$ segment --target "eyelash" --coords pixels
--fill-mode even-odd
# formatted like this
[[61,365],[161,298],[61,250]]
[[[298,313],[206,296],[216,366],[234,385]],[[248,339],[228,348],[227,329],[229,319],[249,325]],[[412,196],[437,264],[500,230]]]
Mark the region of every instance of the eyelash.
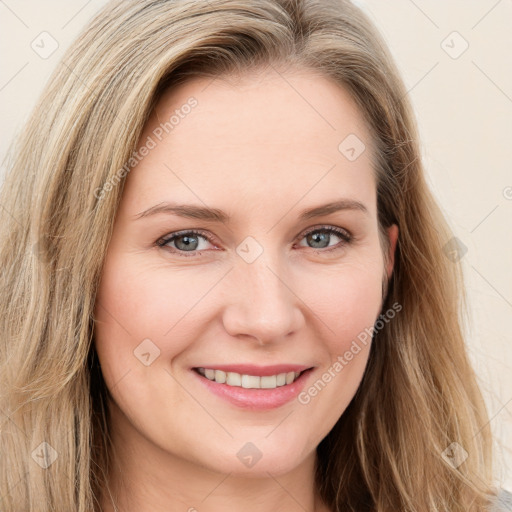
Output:
[[[317,253],[323,253],[336,251],[341,249],[352,242],[354,238],[348,231],[332,226],[316,226],[301,234],[300,240],[312,233],[319,232],[325,232],[339,236],[343,241],[332,247],[322,249],[308,248]],[[173,254],[179,254],[179,256],[190,257],[201,253],[201,251],[189,251],[190,254],[187,254],[188,251],[184,251],[173,248],[167,247],[167,244],[180,237],[186,235],[200,235],[211,243],[215,245],[215,244],[211,237],[206,231],[192,229],[177,232],[172,234],[172,236],[165,236],[156,241],[156,245],[161,248],[170,249]]]

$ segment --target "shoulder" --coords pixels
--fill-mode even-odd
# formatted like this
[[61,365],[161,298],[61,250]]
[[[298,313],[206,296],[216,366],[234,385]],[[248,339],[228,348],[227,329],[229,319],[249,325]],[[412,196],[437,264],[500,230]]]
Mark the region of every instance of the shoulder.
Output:
[[489,512],[512,512],[512,493],[504,489],[500,489],[495,502]]

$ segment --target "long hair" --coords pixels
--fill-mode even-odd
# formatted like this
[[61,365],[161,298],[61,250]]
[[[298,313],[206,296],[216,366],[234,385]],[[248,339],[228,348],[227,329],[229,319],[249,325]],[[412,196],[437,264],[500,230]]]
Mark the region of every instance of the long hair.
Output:
[[97,511],[111,465],[107,392],[94,349],[94,312],[97,289],[126,174],[147,118],[164,90],[195,76],[217,77],[271,66],[277,69],[307,68],[335,81],[353,96],[369,127],[376,146],[378,220],[381,233],[394,222],[400,227],[394,271],[384,290],[383,311],[398,303],[402,311],[375,334],[361,385],[345,412],[317,448],[316,484],[326,504],[334,511],[420,511],[483,512],[494,495],[489,417],[466,353],[462,325],[466,304],[461,266],[447,251],[453,235],[425,181],[416,124],[405,87],[383,39],[366,15],[347,0],[114,0],[104,7],[67,51],[47,85],[16,147],[0,198],[0,394],[0,491],[2,512],[67,510],[81,512]]

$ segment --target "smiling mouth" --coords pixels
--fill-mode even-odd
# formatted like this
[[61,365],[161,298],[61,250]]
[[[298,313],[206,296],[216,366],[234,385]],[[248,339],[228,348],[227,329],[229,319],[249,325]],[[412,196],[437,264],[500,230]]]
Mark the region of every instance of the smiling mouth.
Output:
[[205,378],[220,384],[224,384],[228,386],[249,389],[274,389],[292,384],[304,373],[311,371],[312,368],[298,372],[293,371],[280,373],[274,375],[258,376],[233,372],[227,372],[220,370],[199,367],[192,369]]

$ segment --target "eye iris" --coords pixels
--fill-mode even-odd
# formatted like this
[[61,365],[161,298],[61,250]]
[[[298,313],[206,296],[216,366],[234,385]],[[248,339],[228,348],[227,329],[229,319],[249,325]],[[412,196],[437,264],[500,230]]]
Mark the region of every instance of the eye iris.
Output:
[[[198,237],[196,236],[181,235],[177,237],[176,236],[175,241],[176,246],[178,249],[182,249],[187,250],[187,249],[194,250],[198,247],[190,247],[194,245],[195,242],[196,246],[197,246],[198,241]],[[183,240],[184,246],[180,248],[180,243],[176,242],[180,240]]]
[[[307,236],[308,240],[308,242],[313,242],[314,245],[318,242],[322,243],[322,241],[327,241],[327,245],[328,247],[329,236],[330,238],[330,233],[324,232],[316,232],[312,233]],[[319,247],[314,247],[317,248]]]

